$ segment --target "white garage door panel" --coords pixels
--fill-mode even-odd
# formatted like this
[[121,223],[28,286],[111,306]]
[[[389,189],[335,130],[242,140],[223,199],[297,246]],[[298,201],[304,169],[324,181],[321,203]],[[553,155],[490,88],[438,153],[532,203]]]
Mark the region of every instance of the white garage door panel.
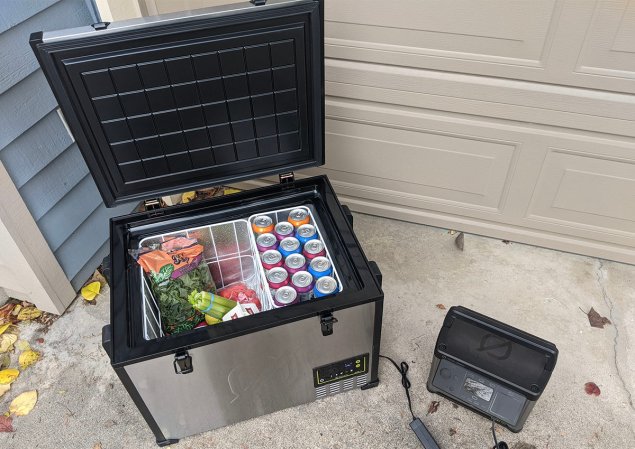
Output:
[[542,222],[541,227],[555,229],[559,227],[573,227],[581,234],[602,233],[607,241],[618,243],[629,242],[635,246],[635,159],[629,160],[607,159],[604,155],[594,154],[582,154],[567,149],[550,148],[541,173],[528,214],[529,220]]
[[633,61],[633,36],[635,32],[635,7],[626,0],[515,0],[461,1],[415,0],[388,2],[381,0],[366,0],[362,8],[357,0],[326,1],[326,56],[332,58],[491,76],[635,93]]
[[[352,46],[400,53],[408,59],[413,59],[418,55],[430,55],[533,66],[539,65],[547,37],[550,21],[556,4],[555,0],[536,0],[532,2],[517,2],[505,0],[493,0],[482,3],[475,9],[473,0],[455,0],[451,2],[439,0],[402,0],[398,1],[366,0],[361,8],[358,0],[337,0],[326,3],[326,31],[330,45]],[[492,21],[491,17],[503,16],[506,20]]]
[[453,202],[479,206],[498,211],[502,198],[515,149],[515,144],[497,142],[463,135],[442,135],[433,132],[405,130],[382,126],[327,120],[327,147],[329,151],[325,169],[342,172],[334,175],[335,179],[350,180],[350,174],[363,175],[372,179],[366,179],[365,184],[400,192],[406,192],[438,202]]
[[349,61],[329,60],[326,65],[327,95],[352,98],[367,99],[423,108],[491,116],[514,120],[536,122],[552,125],[635,136],[635,95],[607,92],[469,75],[446,73]]
[[605,1],[598,3],[576,68],[576,72],[618,78],[635,79],[635,2],[618,1],[614,2]]

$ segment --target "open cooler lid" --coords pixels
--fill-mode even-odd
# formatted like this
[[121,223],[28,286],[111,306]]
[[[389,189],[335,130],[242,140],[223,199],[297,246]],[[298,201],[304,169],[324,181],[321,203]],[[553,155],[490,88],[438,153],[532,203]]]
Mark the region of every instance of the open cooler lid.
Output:
[[32,34],[31,44],[105,202],[108,207],[121,202],[145,199],[320,165],[324,164],[324,74],[322,1],[316,0],[257,0],[258,6],[247,3],[66,30]]

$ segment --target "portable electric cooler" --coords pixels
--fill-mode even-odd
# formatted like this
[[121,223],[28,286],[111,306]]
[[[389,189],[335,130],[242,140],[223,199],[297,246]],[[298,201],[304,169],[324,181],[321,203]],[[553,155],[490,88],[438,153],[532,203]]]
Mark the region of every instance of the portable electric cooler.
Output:
[[[353,232],[350,214],[341,206],[326,176],[294,180],[293,170],[324,164],[324,97],[323,2],[316,0],[271,0],[189,12],[32,35],[31,43],[106,205],[143,200],[148,204],[160,196],[279,173],[281,184],[204,201],[129,215],[111,220],[111,323],[103,329],[103,344],[120,379],[162,446],[181,438],[359,387],[368,388],[378,384],[378,361],[383,303],[380,272],[375,264],[367,261]],[[206,235],[210,244],[205,256],[218,288],[240,279],[254,287],[266,305],[271,299],[250,231],[249,217],[265,213],[278,220],[290,209],[299,207],[310,210],[338,275],[339,291],[333,296],[266,311],[256,315],[174,335],[163,335],[157,305],[138,265],[128,253],[147,241],[175,235]]]

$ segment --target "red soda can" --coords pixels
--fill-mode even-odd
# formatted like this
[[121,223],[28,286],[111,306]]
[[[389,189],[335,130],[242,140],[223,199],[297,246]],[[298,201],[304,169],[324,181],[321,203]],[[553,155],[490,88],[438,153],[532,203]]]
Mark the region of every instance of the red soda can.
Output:
[[315,239],[309,241],[304,245],[303,254],[307,260],[311,260],[317,257],[326,257],[326,252],[324,243],[321,240]]
[[276,307],[285,307],[289,305],[295,304],[299,302],[298,293],[291,287],[287,286],[283,286],[277,290],[274,296],[273,301]]
[[313,276],[309,272],[305,271],[299,271],[292,276],[290,285],[295,289],[302,302],[310,300],[314,284]]
[[284,263],[282,256],[279,251],[275,250],[271,250],[264,252],[261,256],[261,260],[264,270],[271,270],[275,268],[282,267]]
[[276,250],[278,247],[278,241],[274,234],[269,233],[265,233],[258,236],[256,240],[256,245],[259,252],[263,253],[269,250]]
[[288,222],[297,228],[305,224],[310,224],[310,218],[309,214],[307,210],[302,208],[293,209],[289,214]]
[[274,229],[274,234],[277,238],[280,241],[288,237],[294,237],[295,227],[290,223],[285,221],[277,223]]
[[306,259],[303,255],[299,254],[290,254],[285,260],[284,267],[290,275],[292,275],[300,271],[306,271],[308,265]]
[[271,269],[272,270],[268,271],[266,276],[267,278],[268,284],[273,293],[282,287],[289,285],[289,275],[285,269],[280,267]]

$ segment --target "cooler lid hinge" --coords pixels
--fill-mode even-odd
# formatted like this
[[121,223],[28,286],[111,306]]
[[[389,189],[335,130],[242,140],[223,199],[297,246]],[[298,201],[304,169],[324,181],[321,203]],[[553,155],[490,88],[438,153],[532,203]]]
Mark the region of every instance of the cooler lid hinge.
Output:
[[154,198],[152,199],[144,200],[143,205],[144,203],[144,211],[149,212],[147,216],[151,217],[163,214],[162,207],[162,203],[160,198]]
[[95,29],[93,30],[99,31],[107,29],[110,24],[110,22],[96,22],[98,23],[93,23],[91,26]]
[[295,180],[294,173],[292,172],[286,172],[288,173],[283,173],[279,175],[279,179],[280,183],[281,184],[285,187],[289,187],[293,184]]

